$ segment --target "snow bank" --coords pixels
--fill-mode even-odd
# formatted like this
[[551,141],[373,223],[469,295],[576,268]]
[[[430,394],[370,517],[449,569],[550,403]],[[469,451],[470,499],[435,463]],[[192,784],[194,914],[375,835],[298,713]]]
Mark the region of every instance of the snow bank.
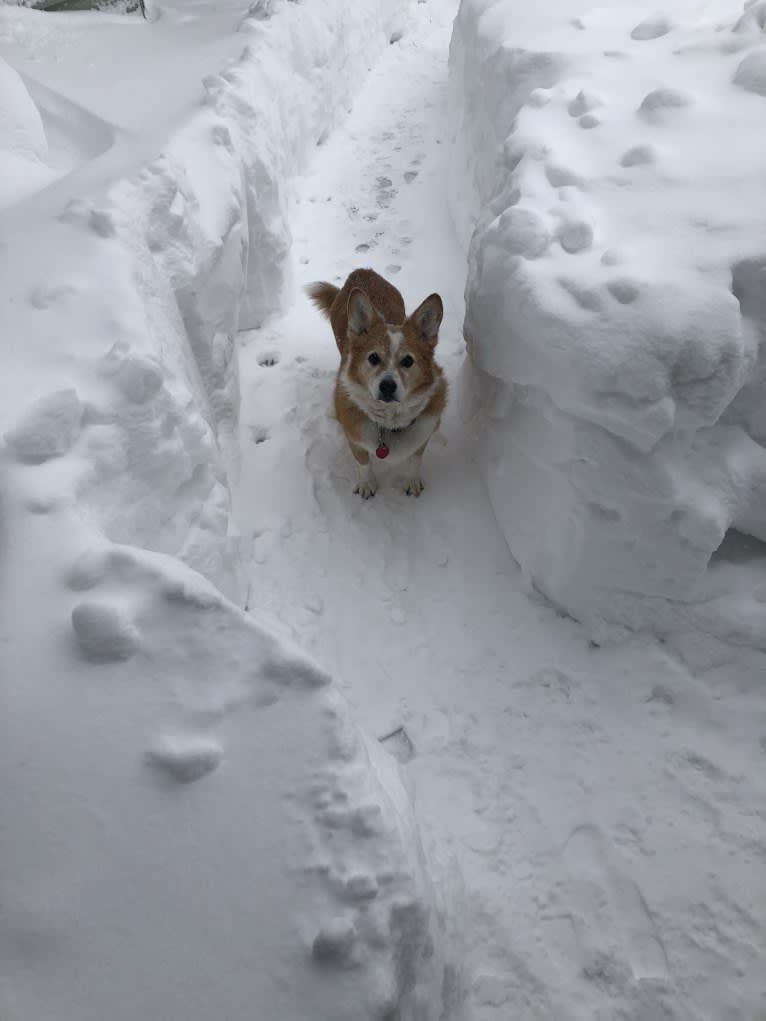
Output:
[[[227,470],[236,465],[237,331],[278,307],[285,285],[287,181],[334,119],[403,12],[403,2],[339,2],[310,8],[288,3],[255,3],[242,23],[243,55],[229,70],[206,80],[204,99],[154,159],[155,136],[134,138],[47,86],[2,66],[3,139],[15,157],[55,164],[50,152],[67,151],[72,161],[10,196],[0,234],[3,370],[0,380],[0,513],[3,709],[3,911],[0,923],[0,1013],[5,1021],[161,1018],[333,1018],[437,1019],[453,986],[441,916],[411,808],[392,759],[358,732],[327,675],[280,636],[261,626],[225,597],[240,599],[238,538],[232,525]],[[182,74],[183,53],[168,56]],[[19,8],[19,18],[45,17]]]
[[442,923],[407,797],[385,752],[362,739],[326,673],[222,597],[210,584],[172,558],[93,540],[92,529],[74,514],[30,513],[26,506],[38,467],[7,466],[3,472],[4,564],[0,594],[5,618],[3,767],[3,916],[0,925],[0,1012],[5,1021],[55,1017],[59,1021],[135,1021],[137,1017],[249,1019],[436,1019],[440,1014],[446,969]]
[[[345,0],[316,7],[258,0],[239,17],[242,54],[226,71],[207,77],[199,106],[163,145],[162,155],[145,162],[152,139],[131,137],[60,96],[57,109],[53,91],[4,65],[3,119],[14,158],[41,159],[52,127],[80,135],[80,160],[51,188],[8,211],[3,232],[10,277],[5,291],[15,297],[4,323],[9,336],[25,339],[12,349],[7,379],[11,393],[0,413],[0,432],[10,429],[34,402],[67,387],[98,394],[99,442],[103,444],[108,419],[110,454],[100,451],[98,472],[87,471],[101,527],[108,538],[180,556],[234,598],[241,598],[236,537],[232,533],[226,469],[236,467],[235,430],[239,399],[235,339],[239,329],[256,326],[280,306],[287,284],[289,180],[332,126],[374,56],[402,24],[405,0],[358,3]],[[5,34],[12,39],[9,18],[24,19],[18,36],[26,41],[45,14],[16,8],[3,14]],[[140,49],[134,37],[151,33],[154,26],[139,21],[128,38],[121,35],[129,19],[116,19],[112,43]],[[183,53],[168,51],[166,63],[183,76]],[[95,189],[94,167],[111,178]],[[50,375],[36,368],[57,363]],[[37,182],[27,175],[25,195]],[[65,20],[70,47],[73,22]],[[28,386],[15,385],[20,374]]]
[[[754,127],[766,114],[763,91],[764,11],[762,0],[735,17],[727,5],[705,5],[705,21],[697,3],[675,2],[662,11],[632,4],[587,10],[571,0],[519,17],[516,4],[462,0],[451,47],[451,80],[460,121],[454,142],[455,204],[459,232],[470,248],[465,327],[479,402],[479,450],[495,512],[515,556],[546,595],[589,625],[662,626],[684,605],[705,599],[708,564],[729,528],[766,540],[766,431],[763,414],[766,322],[766,209],[762,200],[766,152]],[[759,642],[757,624],[744,640]]]
[[0,185],[0,209],[17,198],[47,185],[54,176],[50,168],[46,165],[47,143],[40,113],[24,86],[19,75],[4,61],[0,59],[0,158],[4,171]]
[[111,126],[70,100],[21,74],[0,57],[0,162],[3,172],[0,182],[0,211],[42,190],[83,163],[98,156],[113,145],[115,136]]
[[290,179],[302,168],[310,151],[322,141],[352,97],[370,62],[400,25],[406,3],[402,1],[354,3],[349,0],[318,6],[255,0],[241,26],[248,45],[239,61],[226,71],[206,78],[204,107],[188,128],[175,137],[161,159],[142,176],[138,185],[147,215],[146,236],[156,261],[172,283],[216,421],[230,427],[239,403],[234,343],[237,330],[259,327],[266,317],[283,307],[290,240],[287,211]]

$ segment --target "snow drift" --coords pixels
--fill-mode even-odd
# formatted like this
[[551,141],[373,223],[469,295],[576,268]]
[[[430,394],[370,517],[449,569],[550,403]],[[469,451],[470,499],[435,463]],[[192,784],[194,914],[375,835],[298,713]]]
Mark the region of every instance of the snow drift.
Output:
[[[513,553],[541,591],[590,626],[665,627],[671,617],[706,597],[708,564],[730,528],[766,540],[766,432],[763,415],[766,255],[762,193],[766,153],[753,126],[764,118],[764,2],[751,3],[735,17],[681,2],[661,14],[637,4],[591,10],[569,2],[518,16],[513,4],[463,0],[450,47],[452,90],[461,115],[454,143],[455,221],[470,252],[465,328],[481,410],[477,420],[483,469],[496,514]],[[741,640],[760,643],[756,623]]]
[[4,658],[3,805],[3,919],[0,928],[0,999],[3,1019],[56,1018],[62,1021],[132,1021],[139,1016],[249,1019],[258,1016],[292,1019],[438,1018],[446,968],[442,924],[409,802],[385,752],[367,743],[352,724],[344,704],[318,666],[228,602],[198,574],[168,557],[93,540],[92,532],[76,514],[31,512],[22,505],[36,468],[5,470],[3,604],[13,609],[5,628],[12,640]]
[[[338,2],[317,7],[262,1],[239,13],[242,57],[205,81],[203,98],[156,150],[157,116],[145,136],[116,127],[102,102],[98,116],[56,90],[2,64],[4,141],[17,172],[5,191],[0,248],[4,343],[0,409],[0,518],[5,777],[1,999],[3,1019],[180,1017],[279,1018],[438,1018],[452,979],[444,954],[443,921],[408,800],[391,759],[359,734],[326,674],[283,638],[243,613],[239,541],[231,516],[228,473],[236,470],[237,332],[278,308],[286,289],[288,179],[334,122],[372,58],[401,24],[404,2]],[[15,17],[26,45],[47,15],[16,8],[3,14],[3,52],[12,64]],[[61,25],[75,48],[90,15],[63,16],[40,33],[50,48]],[[183,76],[185,53],[169,51],[163,68]],[[127,20],[113,20],[111,46],[118,53]]]

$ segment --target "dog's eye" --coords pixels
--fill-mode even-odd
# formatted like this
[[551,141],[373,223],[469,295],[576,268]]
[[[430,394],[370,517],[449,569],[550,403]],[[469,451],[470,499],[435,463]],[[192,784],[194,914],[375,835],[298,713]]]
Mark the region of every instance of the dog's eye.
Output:
[[381,360],[379,355],[376,353],[371,353],[368,358],[368,362],[374,366],[379,365]]
[[404,368],[409,368],[414,364],[414,360],[412,356],[406,355],[400,362],[400,366]]

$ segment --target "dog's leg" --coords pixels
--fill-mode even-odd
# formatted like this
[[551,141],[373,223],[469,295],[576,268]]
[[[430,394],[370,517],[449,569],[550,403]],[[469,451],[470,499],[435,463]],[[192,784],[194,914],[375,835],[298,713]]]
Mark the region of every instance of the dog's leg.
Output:
[[421,476],[421,469],[422,459],[427,443],[424,443],[410,458],[406,463],[403,486],[405,493],[418,498],[425,487]]
[[369,454],[361,448],[351,445],[351,450],[357,464],[357,484],[353,491],[358,494],[364,499],[368,499],[374,495],[377,489],[377,482],[372,469],[370,462]]

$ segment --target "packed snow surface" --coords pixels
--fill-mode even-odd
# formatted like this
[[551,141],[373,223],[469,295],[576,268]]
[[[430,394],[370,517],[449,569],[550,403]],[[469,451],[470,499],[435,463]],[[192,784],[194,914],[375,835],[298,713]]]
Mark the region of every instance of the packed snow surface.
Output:
[[[484,223],[519,97],[537,80],[543,37],[585,40],[584,24],[624,24],[622,5],[589,14],[581,4],[505,5],[462,7],[452,55],[465,43],[482,79],[447,75],[453,4],[342,0],[313,4],[260,0],[248,8],[238,3],[151,5],[152,21],[106,14],[51,15],[0,7],[2,138],[0,278],[4,346],[0,409],[0,675],[3,682],[0,1015],[4,1021],[134,1021],[138,1018],[250,1021],[755,1021],[766,1014],[766,870],[764,654],[756,646],[766,561],[753,529],[729,530],[707,573],[708,601],[675,618],[663,644],[645,635],[602,648],[531,586],[508,551],[506,522],[482,481],[494,437],[480,423],[504,418],[509,388],[465,357],[463,296],[470,235]],[[329,408],[338,355],[330,330],[297,286],[368,264],[398,284],[410,310],[434,289],[445,301],[439,356],[451,383],[451,406],[424,459],[425,493],[408,499],[385,474],[373,502],[353,496],[354,466]],[[646,124],[699,109],[697,82],[654,81],[650,61],[692,9],[636,9],[623,35],[651,80],[626,113]],[[524,256],[590,258],[605,227],[597,201],[555,228],[531,201],[505,237]],[[596,141],[609,119],[584,80],[566,97],[578,135]],[[659,139],[634,133],[616,154],[617,174],[650,169]],[[731,64],[731,90],[760,104],[749,43]],[[749,6],[739,32],[725,34],[752,41],[764,26],[759,4]],[[522,58],[510,68],[501,42],[510,15]],[[758,315],[757,269],[748,264],[740,289]],[[530,492],[541,533],[556,501]],[[546,86],[579,57],[562,46]],[[572,188],[570,164],[561,158],[551,188]],[[472,103],[474,144],[455,117]]]
[[[475,227],[470,254],[465,327],[481,409],[477,421],[483,470],[497,517],[515,557],[542,591],[598,633],[602,624],[666,629],[712,593],[710,563],[729,529],[766,541],[766,421],[763,415],[766,259],[766,148],[757,126],[766,115],[764,4],[675,2],[662,11],[632,3],[593,8],[569,2],[535,7],[524,14],[514,1],[463,0],[452,41],[451,68],[456,118],[453,201],[464,242]],[[762,648],[766,627],[762,599],[743,594],[730,606],[725,631]]]

